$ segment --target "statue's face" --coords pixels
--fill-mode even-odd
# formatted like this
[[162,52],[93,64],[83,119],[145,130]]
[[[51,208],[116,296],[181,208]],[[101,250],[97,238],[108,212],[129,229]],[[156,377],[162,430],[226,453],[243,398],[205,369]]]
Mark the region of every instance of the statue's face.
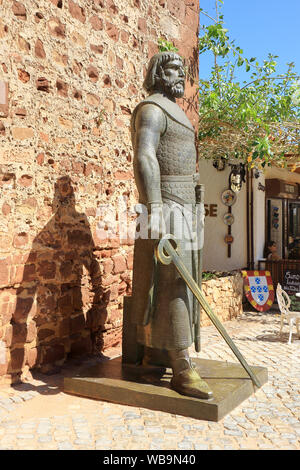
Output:
[[185,85],[185,73],[183,64],[180,59],[174,59],[166,63],[161,69],[161,81],[165,92],[175,98],[179,98],[184,95]]

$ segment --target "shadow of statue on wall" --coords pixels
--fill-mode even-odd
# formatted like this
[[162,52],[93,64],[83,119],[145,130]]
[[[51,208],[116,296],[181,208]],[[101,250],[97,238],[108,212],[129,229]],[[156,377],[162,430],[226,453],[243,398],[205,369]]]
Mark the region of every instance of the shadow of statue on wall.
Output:
[[50,373],[71,356],[101,353],[103,339],[101,334],[107,315],[106,307],[109,300],[110,291],[103,292],[101,288],[101,277],[99,265],[94,252],[95,248],[88,220],[85,214],[76,211],[74,190],[70,176],[63,176],[56,181],[52,206],[54,214],[41,232],[34,239],[30,253],[24,267],[23,278],[17,290],[16,306],[11,321],[11,360],[7,372],[12,375],[13,382],[17,382],[25,376],[29,369],[38,366],[41,372]]

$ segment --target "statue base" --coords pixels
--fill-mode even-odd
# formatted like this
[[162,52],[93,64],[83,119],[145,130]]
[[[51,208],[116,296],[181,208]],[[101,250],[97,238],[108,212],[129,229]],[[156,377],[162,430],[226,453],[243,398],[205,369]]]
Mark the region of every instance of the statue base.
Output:
[[[64,379],[64,392],[94,399],[171,413],[198,419],[217,422],[255,392],[256,388],[245,370],[240,364],[194,358],[193,359],[200,371],[201,376],[208,384],[213,391],[214,397],[210,400],[198,399],[181,395],[170,388],[170,382],[172,375],[171,369],[152,366],[138,366],[126,364],[122,364],[122,358],[118,357],[104,362],[90,368],[79,371],[75,377]],[[251,366],[262,385],[267,382],[268,377],[266,368],[255,366]]]

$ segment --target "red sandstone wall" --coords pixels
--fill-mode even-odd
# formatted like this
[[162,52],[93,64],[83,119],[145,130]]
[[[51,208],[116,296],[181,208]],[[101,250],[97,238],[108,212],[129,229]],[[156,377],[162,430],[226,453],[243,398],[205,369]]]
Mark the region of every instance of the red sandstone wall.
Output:
[[132,171],[132,153],[129,131],[130,114],[135,106],[143,97],[142,82],[148,58],[157,52],[157,38],[163,37],[174,42],[180,53],[187,58],[190,79],[187,88],[187,98],[183,104],[193,123],[197,125],[196,87],[198,71],[197,52],[198,2],[191,0],[38,0],[0,0],[0,93],[8,85],[8,105],[0,104],[0,383],[16,381],[25,376],[30,368],[39,366],[45,371],[54,364],[60,364],[70,355],[102,350],[120,341],[121,335],[123,295],[130,295],[132,260],[132,244],[129,239],[121,242],[118,238],[103,241],[95,229],[103,217],[96,211],[102,204],[110,204],[114,211],[106,217],[115,221],[118,198],[126,195],[130,206],[134,204],[136,196]]

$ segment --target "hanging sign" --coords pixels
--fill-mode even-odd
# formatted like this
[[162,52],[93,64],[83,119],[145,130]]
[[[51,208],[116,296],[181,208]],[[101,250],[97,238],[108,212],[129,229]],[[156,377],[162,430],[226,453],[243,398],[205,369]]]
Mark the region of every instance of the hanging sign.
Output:
[[272,280],[271,275],[269,271],[242,271],[243,280],[244,284],[244,289],[247,299],[253,307],[257,310],[261,312],[269,310],[273,304],[274,300],[274,289]]
[[295,295],[296,293],[300,293],[300,272],[295,270],[288,270],[284,273],[283,288],[289,295]]

